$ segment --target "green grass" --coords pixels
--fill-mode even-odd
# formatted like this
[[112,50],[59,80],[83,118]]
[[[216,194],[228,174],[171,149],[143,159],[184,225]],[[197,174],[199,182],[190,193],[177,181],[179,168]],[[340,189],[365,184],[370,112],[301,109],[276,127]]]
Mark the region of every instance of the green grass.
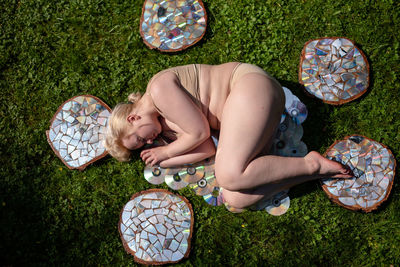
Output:
[[[165,54],[149,50],[143,43],[138,30],[143,1],[99,0],[52,1],[48,0],[22,1],[0,1],[0,178],[0,237],[0,261],[2,265],[135,265],[133,258],[124,252],[117,229],[120,210],[134,192],[156,187],[145,182],[142,175],[144,164],[138,160],[122,164],[107,156],[82,172],[68,170],[52,151],[46,140],[45,132],[49,127],[49,121],[61,103],[73,96],[81,94],[97,95],[112,107],[134,90],[144,91],[147,82],[157,71],[171,66],[193,63],[217,64],[232,61],[240,61],[259,65],[291,89],[307,104],[310,114],[304,125],[305,133],[304,139],[310,149],[322,152],[335,140],[354,133],[361,134],[387,145],[398,159],[400,148],[400,41],[400,5],[398,1],[358,1],[328,0],[308,1],[276,0],[256,1],[204,0],[209,18],[207,32],[202,41],[193,47],[177,54]],[[400,266],[400,187],[396,180],[390,197],[378,211],[367,214],[349,211],[330,202],[316,181],[298,186],[291,191],[291,207],[285,215],[278,217],[269,216],[266,212],[229,213],[224,207],[211,207],[187,189],[178,192],[190,200],[196,214],[191,256],[179,264],[186,266],[217,265],[349,266]],[[325,36],[344,36],[355,41],[368,57],[372,80],[367,94],[360,99],[338,107],[327,105],[306,96],[298,83],[297,75],[300,53],[305,41]]]

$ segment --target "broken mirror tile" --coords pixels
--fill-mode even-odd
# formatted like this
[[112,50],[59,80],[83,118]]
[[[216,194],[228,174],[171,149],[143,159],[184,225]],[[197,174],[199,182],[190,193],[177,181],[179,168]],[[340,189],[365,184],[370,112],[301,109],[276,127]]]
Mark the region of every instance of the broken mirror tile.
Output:
[[344,207],[353,210],[361,210],[368,212],[377,209],[380,204],[388,198],[394,179],[396,162],[394,157],[390,150],[383,145],[366,137],[357,135],[353,135],[336,142],[326,151],[325,156],[330,159],[337,161],[347,166],[353,171],[354,177],[349,179],[335,179],[331,178],[322,180],[322,188],[331,200]]
[[63,103],[58,109],[56,113],[51,120],[50,129],[46,131],[47,139],[54,152],[68,168],[83,170],[86,166],[108,154],[102,144],[106,130],[106,125],[112,110],[101,100],[95,96],[87,95],[81,95],[72,98]]
[[369,65],[367,59],[361,50],[355,46],[353,41],[345,38],[333,37],[328,37],[309,41],[305,45],[302,51],[299,70],[299,82],[304,85],[306,91],[310,94],[329,104],[338,105],[351,101],[359,97],[365,93],[369,85]]
[[140,25],[140,32],[145,44],[152,49],[157,49],[164,52],[173,52],[182,50],[197,43],[203,36],[206,30],[207,18],[206,11],[201,0],[146,0],[143,7]]
[[[188,256],[190,251],[190,245],[194,222],[193,210],[187,199],[182,196],[176,195],[164,189],[151,189],[134,194],[130,201],[125,205],[120,214],[119,229],[121,239],[124,247],[127,252],[134,256],[135,261],[141,264],[160,264],[175,263]],[[162,202],[163,210],[158,209]]]

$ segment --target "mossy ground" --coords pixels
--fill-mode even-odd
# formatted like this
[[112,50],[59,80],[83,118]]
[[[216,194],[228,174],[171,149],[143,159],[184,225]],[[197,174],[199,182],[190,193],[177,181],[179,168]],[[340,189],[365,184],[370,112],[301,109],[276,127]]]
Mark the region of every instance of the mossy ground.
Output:
[[[172,66],[193,63],[217,64],[232,61],[240,61],[259,65],[291,89],[307,104],[310,114],[304,125],[305,133],[304,139],[310,149],[322,152],[335,140],[354,133],[361,134],[387,145],[398,159],[400,148],[400,50],[400,5],[398,1],[347,1],[337,0],[297,1],[287,0],[262,1],[204,0],[209,19],[206,35],[197,45],[180,53],[166,54],[150,50],[144,44],[138,31],[143,1],[100,0],[16,1],[0,1],[0,144],[1,148],[0,217],[0,261],[2,265],[135,265],[131,256],[125,253],[118,234],[117,225],[121,208],[135,192],[156,187],[146,182],[142,175],[144,164],[139,160],[121,164],[109,156],[90,166],[84,172],[68,170],[52,151],[46,140],[45,133],[51,118],[61,103],[75,95],[84,94],[96,95],[111,106],[125,99],[130,92],[138,90],[143,92],[150,77],[162,69]],[[387,266],[400,264],[400,187],[396,180],[390,197],[378,211],[367,214],[349,211],[330,202],[316,181],[291,189],[291,207],[284,216],[274,217],[262,212],[229,213],[224,207],[211,207],[187,189],[178,192],[188,198],[194,207],[195,219],[194,235],[190,257],[179,264],[185,266],[253,265],[308,266]],[[298,83],[297,74],[301,49],[306,41],[325,36],[343,36],[355,41],[368,57],[371,69],[371,84],[367,94],[360,99],[336,108],[306,96]]]

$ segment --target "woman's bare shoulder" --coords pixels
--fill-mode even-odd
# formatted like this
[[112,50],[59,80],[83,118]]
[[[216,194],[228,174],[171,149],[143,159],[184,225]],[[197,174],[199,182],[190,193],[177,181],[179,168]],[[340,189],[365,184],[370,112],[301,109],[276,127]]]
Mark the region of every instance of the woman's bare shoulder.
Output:
[[227,62],[229,63],[225,63],[217,65],[204,65],[207,67],[203,68],[202,66],[202,69],[208,70],[211,75],[214,74],[216,74],[213,76],[219,76],[224,74],[225,73],[230,73],[230,71],[234,69],[238,64],[241,64],[238,62]]
[[206,64],[201,64],[202,68],[206,67],[207,68],[217,69],[226,68],[232,68],[230,67],[235,66],[241,62],[227,62],[225,63],[212,65]]
[[178,83],[178,78],[175,73],[168,71],[164,71],[157,73],[149,82],[147,86],[146,92],[153,94],[160,93],[157,91],[162,91],[162,87],[163,88],[171,84],[176,84],[177,81]]

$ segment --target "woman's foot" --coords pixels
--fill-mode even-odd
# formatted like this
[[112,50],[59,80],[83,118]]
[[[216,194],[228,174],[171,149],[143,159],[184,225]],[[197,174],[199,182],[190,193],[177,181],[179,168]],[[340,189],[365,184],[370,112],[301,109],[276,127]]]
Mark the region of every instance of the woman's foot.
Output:
[[340,163],[326,158],[320,155],[317,151],[312,151],[306,155],[304,159],[310,168],[312,176],[316,176],[322,178],[332,177],[333,178],[350,178],[354,176],[351,170],[346,166]]

